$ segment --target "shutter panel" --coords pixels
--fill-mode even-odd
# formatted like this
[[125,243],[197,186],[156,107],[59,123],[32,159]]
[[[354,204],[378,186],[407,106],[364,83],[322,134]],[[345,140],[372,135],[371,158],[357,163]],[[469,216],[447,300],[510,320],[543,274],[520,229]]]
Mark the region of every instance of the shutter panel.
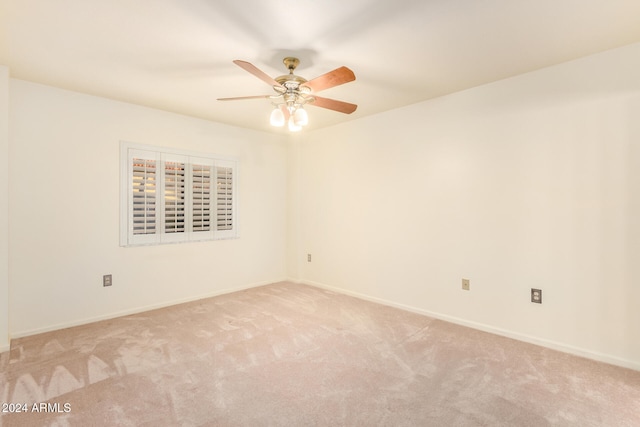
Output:
[[133,189],[132,202],[132,231],[133,235],[156,234],[156,202],[157,164],[156,160],[133,157],[131,165],[132,169],[132,185]]
[[184,162],[164,161],[164,233],[185,233],[185,202],[186,204],[185,184],[186,166]]
[[192,227],[191,231],[196,233],[201,232],[209,232],[211,229],[211,188],[213,169],[211,165],[203,165],[191,164],[192,177],[191,181],[192,183]]
[[160,185],[161,165],[159,152],[130,148],[123,153],[122,160],[127,162],[124,169],[125,173],[121,182],[122,192],[127,195],[127,200],[121,205],[127,210],[120,217],[126,221],[125,233],[121,232],[121,241],[127,245],[150,244],[159,242],[161,214],[160,199],[161,189]]
[[233,173],[233,168],[229,166],[216,166],[216,184],[217,188],[216,195],[216,231],[232,231],[234,228],[234,221],[233,208],[234,204],[233,195],[234,178]]

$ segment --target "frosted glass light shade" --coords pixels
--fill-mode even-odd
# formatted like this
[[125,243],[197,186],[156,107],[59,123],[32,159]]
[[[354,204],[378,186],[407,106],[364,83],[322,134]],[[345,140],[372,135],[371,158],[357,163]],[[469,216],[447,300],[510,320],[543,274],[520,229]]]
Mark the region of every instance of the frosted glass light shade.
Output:
[[270,124],[273,126],[279,127],[284,126],[285,122],[285,119],[284,114],[280,108],[276,107],[271,113],[270,118]]
[[294,116],[290,116],[288,123],[288,130],[294,132],[299,131],[303,128],[301,126],[295,123]]
[[294,116],[294,122],[299,126],[304,126],[308,124],[308,115],[306,111],[301,107],[295,111]]

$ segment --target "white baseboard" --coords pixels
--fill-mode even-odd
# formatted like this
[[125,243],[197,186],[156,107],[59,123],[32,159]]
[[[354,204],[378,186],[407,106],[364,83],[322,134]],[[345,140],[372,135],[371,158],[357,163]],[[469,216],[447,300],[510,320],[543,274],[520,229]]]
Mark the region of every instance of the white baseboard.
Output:
[[640,371],[640,362],[633,361],[606,354],[600,353],[565,344],[495,327],[488,325],[470,321],[464,319],[411,306],[336,287],[317,282],[305,280],[299,280],[296,282],[328,290],[338,293],[412,312],[478,330],[548,348],[562,352],[622,367]]
[[161,303],[138,307],[98,316],[60,323],[41,328],[37,328],[29,330],[15,332],[10,335],[12,339],[25,337],[38,334],[87,324],[99,321],[111,319],[129,315],[171,306],[203,299],[231,293],[253,288],[270,284],[280,281],[287,281],[284,278],[279,280],[272,280],[233,287],[201,295]]
[[10,344],[5,346],[0,346],[0,353],[7,352],[10,350]]

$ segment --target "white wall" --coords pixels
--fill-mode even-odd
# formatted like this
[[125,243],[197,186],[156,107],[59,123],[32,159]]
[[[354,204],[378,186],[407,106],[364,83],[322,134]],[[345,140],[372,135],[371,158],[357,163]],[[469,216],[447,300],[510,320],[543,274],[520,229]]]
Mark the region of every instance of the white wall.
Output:
[[9,308],[8,304],[9,292],[8,245],[8,181],[9,177],[8,148],[9,94],[9,72],[8,68],[4,66],[0,66],[0,352],[9,351]]
[[[286,143],[279,136],[250,131],[7,78],[8,70],[0,68],[0,119],[9,115],[10,134],[0,126],[0,159],[10,164],[9,175],[0,174],[0,241],[9,243],[8,265],[0,250],[0,313],[10,297],[9,323],[0,315],[0,341],[8,330],[15,337],[277,280],[288,277],[420,311],[465,324],[630,367],[640,369],[640,289],[634,285],[640,251],[640,79],[640,44],[327,129],[299,135]],[[132,248],[119,248],[119,140],[235,156],[241,160],[240,212],[241,238],[237,240]],[[528,302],[531,286],[544,289],[543,305]],[[102,274],[113,274],[114,287],[102,288]],[[471,292],[460,290],[460,278],[471,278]]]
[[[291,147],[289,173],[296,182],[288,185],[297,191],[289,209],[300,225],[291,242],[289,275],[308,283],[330,287],[487,330],[640,370],[640,286],[640,78],[640,45],[633,45],[416,105],[311,133]],[[530,287],[543,289],[543,305],[530,303]],[[471,279],[471,291],[461,291],[461,278]],[[306,253],[313,254],[312,263],[306,263]]]
[[[219,124],[17,80],[10,80],[10,117],[11,129],[9,149],[10,175],[9,210],[10,309],[11,335],[15,337],[139,310],[280,280],[286,276],[286,178],[287,146],[280,136],[230,127]],[[240,239],[144,247],[119,247],[119,145],[121,140],[235,157],[240,161],[239,209]],[[113,274],[113,287],[102,288],[103,274]],[[7,292],[3,283],[0,292]]]

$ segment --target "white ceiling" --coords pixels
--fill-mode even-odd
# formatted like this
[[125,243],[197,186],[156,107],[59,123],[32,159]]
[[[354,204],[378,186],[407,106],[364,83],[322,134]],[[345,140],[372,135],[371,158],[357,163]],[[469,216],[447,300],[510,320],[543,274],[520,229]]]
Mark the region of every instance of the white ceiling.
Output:
[[232,63],[235,58],[249,61],[272,77],[287,73],[281,59],[287,56],[298,56],[302,61],[295,73],[309,79],[344,65],[355,71],[357,81],[323,91],[320,95],[360,105],[351,116],[309,106],[310,129],[328,126],[451,93],[624,45],[640,41],[640,0],[223,0],[0,0],[0,64],[8,65],[12,77],[253,129],[286,132],[267,125],[271,106],[267,99],[221,102],[217,98],[274,93],[267,84]]

